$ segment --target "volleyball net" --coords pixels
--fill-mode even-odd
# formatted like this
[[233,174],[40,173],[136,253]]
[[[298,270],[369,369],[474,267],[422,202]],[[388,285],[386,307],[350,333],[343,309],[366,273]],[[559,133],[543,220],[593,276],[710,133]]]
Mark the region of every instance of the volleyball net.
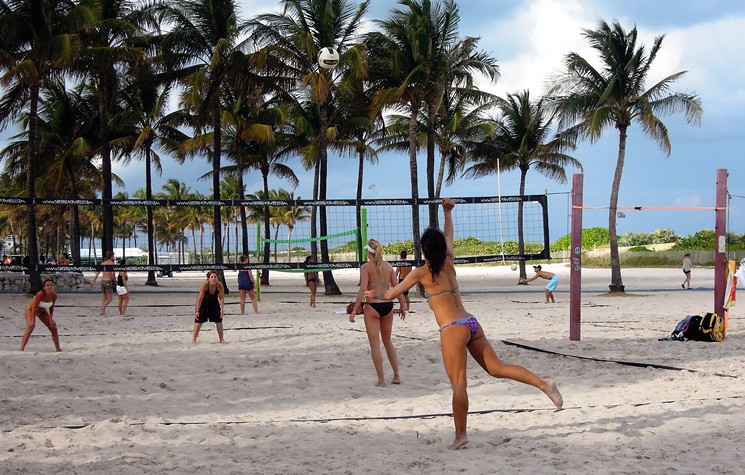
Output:
[[[112,270],[173,272],[184,271],[264,269],[305,269],[304,260],[323,239],[329,248],[329,262],[323,262],[319,251],[314,266],[332,269],[360,267],[363,255],[356,236],[359,232],[362,248],[368,239],[376,239],[384,245],[386,260],[396,265],[401,250],[407,250],[409,255],[406,264],[412,264],[413,255],[413,212],[417,208],[419,216],[419,235],[430,225],[430,209],[437,209],[437,225],[442,228],[444,220],[439,199],[293,200],[110,200],[106,202],[100,199],[73,200],[36,198],[34,205],[60,207],[60,212],[67,213],[73,205],[93,207],[112,206],[115,212],[121,207],[159,207],[172,214],[187,207],[246,207],[248,211],[276,207],[286,210],[301,210],[291,228],[279,220],[273,221],[268,239],[261,220],[257,223],[247,223],[249,248],[252,263],[239,264],[236,257],[242,253],[243,232],[240,223],[229,223],[223,233],[224,255],[234,256],[235,262],[216,263],[203,261],[197,264],[160,263],[141,265],[106,265],[59,266],[39,264],[13,266],[8,270],[35,270],[41,272],[63,272]],[[548,215],[548,200],[546,195],[455,197],[456,207],[452,214],[454,229],[456,264],[544,259],[550,259],[550,245]],[[310,218],[315,208],[316,221],[323,209],[326,214],[326,236],[313,236]],[[24,206],[30,200],[23,198],[0,198],[0,206]],[[523,251],[519,250],[519,207],[522,211]],[[264,259],[264,242],[269,244],[269,259]],[[197,236],[197,242],[210,242],[209,237]],[[364,219],[361,228],[357,224],[358,211]],[[190,233],[184,231],[184,238],[189,239]],[[226,236],[231,240],[225,248]]]

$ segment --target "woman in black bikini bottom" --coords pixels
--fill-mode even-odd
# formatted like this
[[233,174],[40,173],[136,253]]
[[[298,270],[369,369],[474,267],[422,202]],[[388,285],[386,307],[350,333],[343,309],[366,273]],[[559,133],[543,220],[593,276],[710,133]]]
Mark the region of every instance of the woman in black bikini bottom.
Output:
[[[387,385],[384,377],[383,366],[383,357],[380,347],[382,343],[393,371],[392,384],[400,384],[400,377],[396,351],[391,338],[393,322],[393,301],[378,301],[381,299],[368,299],[364,308],[364,321],[377,378],[376,386],[383,387]],[[353,323],[362,303],[362,298],[366,290],[375,289],[385,290],[397,284],[396,273],[391,264],[383,260],[383,247],[377,240],[370,240],[366,247],[368,254],[368,260],[360,269],[360,289],[348,320]],[[405,303],[401,295],[398,300],[401,304],[400,313],[402,321],[405,317]]]

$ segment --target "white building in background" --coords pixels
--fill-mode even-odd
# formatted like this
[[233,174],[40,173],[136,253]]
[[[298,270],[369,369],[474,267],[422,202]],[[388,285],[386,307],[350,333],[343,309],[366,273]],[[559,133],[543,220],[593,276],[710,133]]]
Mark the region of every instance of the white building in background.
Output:
[[15,240],[16,246],[20,246],[21,242],[19,236],[8,235],[3,238],[2,254],[13,255],[18,253],[13,249],[13,244]]
[[[138,248],[123,248],[119,247],[114,249],[115,259],[117,262],[125,256],[127,259],[138,258],[148,259],[148,252]],[[156,260],[158,264],[189,264],[189,258],[188,253],[183,257],[182,262],[179,262],[179,253],[175,252],[162,252],[156,252]],[[102,251],[100,248],[90,249],[81,249],[81,260],[86,261],[90,260],[99,262],[103,260]]]

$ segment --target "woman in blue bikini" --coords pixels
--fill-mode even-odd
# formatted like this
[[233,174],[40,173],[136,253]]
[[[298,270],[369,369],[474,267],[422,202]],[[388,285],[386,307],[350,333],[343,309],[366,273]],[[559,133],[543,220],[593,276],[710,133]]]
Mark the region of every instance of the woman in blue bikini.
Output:
[[[391,337],[393,322],[393,304],[392,299],[386,299],[367,297],[364,308],[364,320],[371,351],[372,358],[378,379],[375,385],[379,387],[386,387],[386,382],[384,378],[382,353],[380,348],[381,340],[390,364],[393,370],[392,384],[401,384],[396,351],[393,345]],[[396,273],[392,265],[383,259],[383,247],[377,240],[370,240],[366,247],[369,261],[360,267],[360,289],[349,317],[351,323],[355,323],[355,316],[359,310],[366,292],[383,292],[396,285],[397,281]],[[397,295],[400,303],[399,313],[402,321],[405,317],[405,302],[402,295]]]
[[559,410],[563,407],[563,399],[555,383],[541,378],[521,366],[505,364],[499,359],[476,318],[465,310],[458,287],[454,265],[452,208],[456,205],[452,199],[442,199],[444,215],[444,232],[429,227],[423,234],[420,242],[426,266],[417,267],[399,284],[387,291],[370,290],[365,293],[366,297],[387,300],[393,299],[417,284],[422,285],[425,297],[434,313],[439,328],[444,366],[453,390],[452,405],[455,428],[455,438],[449,449],[460,449],[468,444],[466,427],[467,423],[468,403],[466,371],[467,363],[466,349],[480,366],[493,377],[511,379],[534,386],[544,392]]

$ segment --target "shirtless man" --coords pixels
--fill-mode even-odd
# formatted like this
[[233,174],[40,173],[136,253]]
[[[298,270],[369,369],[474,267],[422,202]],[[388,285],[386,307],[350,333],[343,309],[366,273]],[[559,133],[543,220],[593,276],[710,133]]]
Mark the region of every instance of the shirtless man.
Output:
[[530,282],[539,278],[545,279],[550,281],[545,288],[546,301],[543,303],[555,303],[554,298],[553,292],[556,288],[558,284],[558,277],[554,274],[550,272],[546,271],[542,271],[541,264],[536,266],[532,266],[536,274],[532,277],[523,281],[525,283]]
[[[102,302],[99,315],[104,316],[106,315],[106,307],[113,299],[113,295],[116,284],[114,271],[103,271],[100,287],[102,294]],[[106,259],[100,265],[115,265],[114,256],[114,251],[108,251],[106,255]],[[101,271],[97,271],[94,278],[89,285],[92,290],[96,281]]]
[[[396,268],[396,271],[399,283],[403,281],[406,276],[412,271],[413,267],[409,265],[407,266],[400,266]],[[406,312],[410,312],[410,308],[409,289],[403,292],[405,304],[405,308]],[[407,260],[407,251],[403,249],[400,253],[400,260]]]

